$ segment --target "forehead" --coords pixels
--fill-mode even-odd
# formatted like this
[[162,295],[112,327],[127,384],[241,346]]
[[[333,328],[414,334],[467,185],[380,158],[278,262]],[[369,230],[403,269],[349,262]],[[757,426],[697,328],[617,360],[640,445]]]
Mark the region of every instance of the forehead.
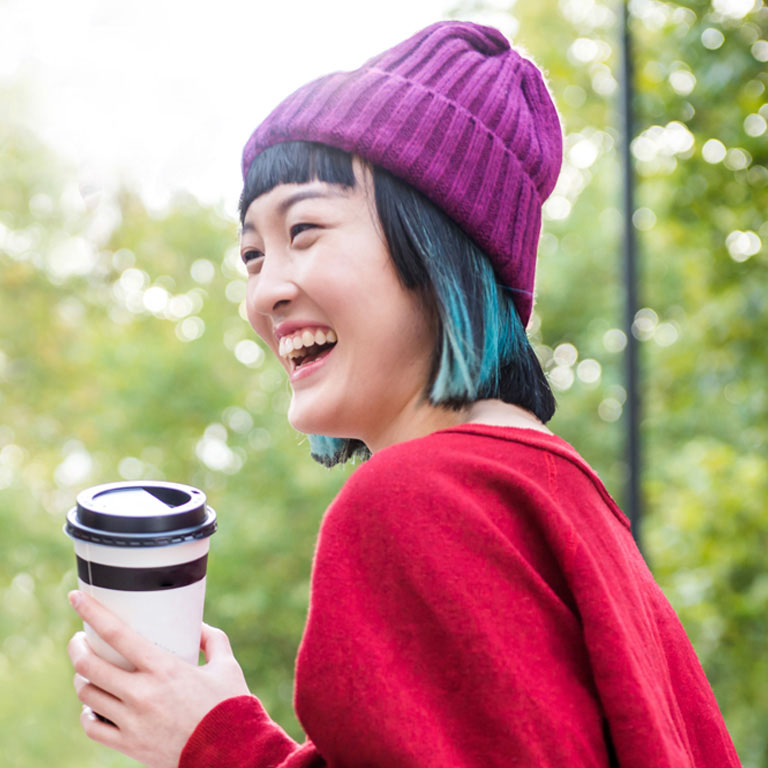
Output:
[[359,209],[361,205],[366,205],[369,198],[369,184],[362,174],[353,188],[316,180],[304,183],[293,183],[279,184],[270,190],[255,198],[250,204],[243,219],[241,236],[256,231],[273,219],[285,217],[294,206],[305,201],[318,201],[325,205],[337,205],[340,211]]
[[303,170],[290,164],[291,158],[286,159],[278,174],[270,165],[264,171],[264,176],[253,180],[249,179],[243,194],[247,194],[248,189],[258,189],[263,182],[269,185],[265,191],[259,191],[249,204],[242,218],[243,222],[262,211],[272,209],[282,212],[294,202],[290,199],[298,193],[302,200],[312,196],[343,199],[352,199],[359,197],[374,199],[373,168],[353,155],[349,168],[351,175],[337,174],[323,181],[323,176],[314,176],[312,169],[303,169],[313,175],[297,180],[288,178],[296,171]]

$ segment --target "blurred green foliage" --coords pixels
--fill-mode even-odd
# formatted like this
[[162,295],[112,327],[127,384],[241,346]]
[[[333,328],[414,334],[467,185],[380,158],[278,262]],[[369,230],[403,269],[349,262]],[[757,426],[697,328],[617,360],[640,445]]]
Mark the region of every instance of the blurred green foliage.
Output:
[[[644,455],[642,476],[646,507],[641,533],[653,572],[680,615],[710,679],[745,767],[768,767],[768,736],[762,726],[768,714],[766,643],[768,639],[768,396],[764,383],[768,377],[768,101],[768,10],[762,2],[632,0],[629,4],[635,75],[635,135],[631,144],[637,185],[634,220],[641,257],[641,305],[633,329],[641,344]],[[564,121],[566,145],[564,172],[546,211],[537,282],[538,300],[533,337],[559,391],[560,408],[552,427],[573,443],[598,470],[610,490],[621,500],[625,471],[623,460],[622,314],[618,132],[619,5],[588,0],[562,0],[556,3],[474,3],[460,6],[459,13],[502,27],[546,70]],[[600,364],[600,380],[593,381],[595,368],[587,359]]]
[[88,742],[78,730],[79,705],[72,693],[66,641],[79,625],[66,604],[66,592],[76,584],[71,543],[61,532],[64,516],[79,489],[94,483],[141,478],[181,480],[203,488],[220,516],[221,528],[212,541],[206,620],[226,629],[251,682],[275,717],[299,735],[291,710],[293,661],[304,621],[314,540],[320,516],[345,477],[346,470],[328,472],[308,459],[304,438],[286,426],[287,384],[278,363],[266,358],[240,311],[245,282],[239,260],[235,222],[180,196],[163,215],[153,215],[127,190],[115,199],[88,199],[31,133],[17,130],[0,139],[0,289],[3,298],[0,307],[0,514],[5,522],[0,563],[0,677],[5,766],[39,766],[55,757],[57,765],[127,765],[131,762]]
[[[304,441],[285,422],[288,389],[278,365],[264,354],[243,317],[244,278],[236,253],[236,227],[231,216],[179,195],[163,213],[149,211],[130,189],[113,196],[79,188],[71,172],[26,129],[9,121],[0,128],[0,513],[0,734],[6,767],[133,765],[82,736],[65,645],[78,626],[64,595],[75,583],[73,551],[60,526],[79,489],[99,482],[138,478],[173,479],[202,487],[219,514],[221,528],[212,541],[205,619],[227,630],[254,692],[293,736],[301,733],[291,711],[293,662],[304,620],[314,539],[322,512],[349,472],[314,466]],[[636,225],[642,254],[642,303],[633,332],[643,342],[645,550],[656,577],[676,607],[702,660],[746,767],[768,768],[766,630],[768,626],[766,396],[768,313],[768,169],[768,71],[768,10],[758,1],[748,14],[737,0],[680,3],[633,0],[630,4],[636,61],[638,127],[632,146],[638,179]],[[532,337],[556,389],[560,407],[552,427],[582,451],[620,501],[624,482],[620,232],[617,116],[617,6],[588,0],[460,5],[456,14],[497,25],[546,69],[567,131],[564,174],[546,211]]]

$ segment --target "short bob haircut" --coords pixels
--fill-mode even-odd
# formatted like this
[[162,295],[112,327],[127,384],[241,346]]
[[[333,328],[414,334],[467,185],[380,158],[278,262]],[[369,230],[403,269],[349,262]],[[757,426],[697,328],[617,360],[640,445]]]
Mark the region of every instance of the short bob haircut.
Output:
[[[373,174],[376,209],[387,245],[401,283],[407,289],[421,293],[427,309],[437,320],[438,333],[424,395],[431,405],[458,410],[480,399],[495,398],[523,407],[546,423],[555,411],[555,398],[515,309],[511,290],[498,284],[489,259],[468,235],[447,215],[413,187],[378,166],[368,164]],[[241,223],[252,201],[282,183],[305,183],[316,180],[348,188],[356,186],[352,154],[326,145],[300,141],[276,144],[255,157],[248,173],[239,204]],[[355,439],[309,435],[311,456],[328,467],[355,457],[366,459],[371,455],[363,442]]]

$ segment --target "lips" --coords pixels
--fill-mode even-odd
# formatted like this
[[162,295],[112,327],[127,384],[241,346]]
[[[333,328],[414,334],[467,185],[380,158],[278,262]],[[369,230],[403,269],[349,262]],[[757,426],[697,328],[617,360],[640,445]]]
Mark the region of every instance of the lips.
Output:
[[278,343],[278,354],[287,364],[293,382],[296,373],[307,374],[315,367],[313,363],[319,363],[330,352],[337,342],[337,334],[330,328],[306,327],[284,328],[286,327],[276,329],[279,338]]

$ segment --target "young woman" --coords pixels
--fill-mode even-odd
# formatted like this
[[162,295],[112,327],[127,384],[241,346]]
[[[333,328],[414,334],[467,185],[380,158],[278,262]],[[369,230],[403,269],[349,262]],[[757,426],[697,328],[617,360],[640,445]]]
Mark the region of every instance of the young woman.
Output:
[[[541,205],[553,188],[562,157],[559,121],[541,76],[496,30],[467,23],[437,23],[354,71],[325,77],[293,93],[252,135],[244,151],[241,253],[249,274],[247,304],[251,325],[286,367],[293,393],[288,416],[292,426],[309,434],[313,457],[330,465],[356,455],[365,459],[326,513],[317,545],[309,615],[297,663],[295,704],[308,740],[297,745],[272,721],[246,685],[223,632],[205,627],[202,644],[208,663],[196,669],[152,646],[84,595],[72,593],[77,612],[137,668],[128,673],[93,655],[80,633],[69,643],[86,734],[156,768],[217,766],[304,767],[551,766],[737,766],[738,760],[707,682],[683,630],[633,544],[627,521],[583,459],[546,427],[555,402],[523,329],[530,313]],[[96,710],[116,725],[95,719]]]

